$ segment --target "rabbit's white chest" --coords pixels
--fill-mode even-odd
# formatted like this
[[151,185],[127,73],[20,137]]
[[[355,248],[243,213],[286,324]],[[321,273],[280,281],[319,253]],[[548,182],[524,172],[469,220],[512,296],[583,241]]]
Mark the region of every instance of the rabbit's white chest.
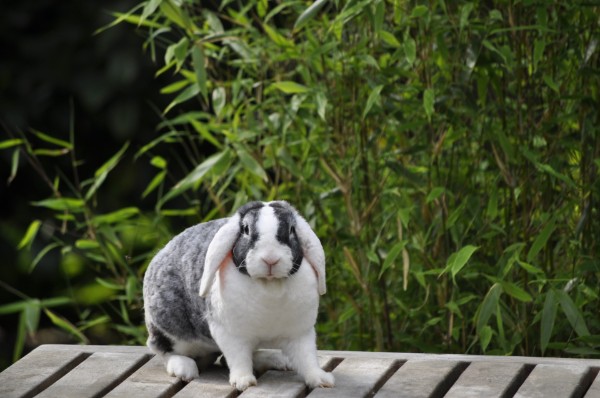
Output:
[[221,269],[218,282],[214,285],[211,293],[212,311],[212,318],[229,331],[251,338],[262,345],[276,344],[280,340],[286,340],[304,332],[315,325],[318,308],[318,296],[316,276],[308,263],[304,262],[296,274],[289,278],[269,280],[263,279],[255,280],[238,272],[233,263]]

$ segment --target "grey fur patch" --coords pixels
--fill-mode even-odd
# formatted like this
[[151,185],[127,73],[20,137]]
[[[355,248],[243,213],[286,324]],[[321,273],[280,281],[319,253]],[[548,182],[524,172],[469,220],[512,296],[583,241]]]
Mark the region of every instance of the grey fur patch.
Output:
[[215,234],[229,219],[220,219],[188,228],[171,240],[152,260],[145,275],[143,291],[145,306],[150,315],[153,325],[146,324],[150,328],[154,326],[177,339],[190,341],[204,338],[213,341],[206,319],[206,314],[208,310],[206,300],[199,296],[200,281],[202,276],[207,249]]

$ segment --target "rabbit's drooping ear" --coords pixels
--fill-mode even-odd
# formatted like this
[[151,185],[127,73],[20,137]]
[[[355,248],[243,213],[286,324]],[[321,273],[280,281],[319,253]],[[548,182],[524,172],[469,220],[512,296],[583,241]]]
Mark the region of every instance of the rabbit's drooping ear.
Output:
[[304,257],[305,257],[317,275],[318,287],[319,294],[322,295],[326,293],[326,282],[325,259],[325,254],[323,248],[319,239],[305,219],[296,212],[296,232],[301,244]]
[[236,213],[220,228],[214,236],[207,250],[200,286],[199,294],[202,298],[206,296],[215,280],[216,274],[223,262],[227,260],[238,237],[239,229],[240,215]]

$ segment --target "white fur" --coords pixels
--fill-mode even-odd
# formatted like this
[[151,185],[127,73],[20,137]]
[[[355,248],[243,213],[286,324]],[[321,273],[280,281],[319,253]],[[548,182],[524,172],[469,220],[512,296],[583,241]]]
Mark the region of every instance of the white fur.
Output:
[[[314,329],[318,311],[319,295],[324,293],[325,264],[323,250],[317,237],[303,219],[297,224],[303,235],[301,239],[304,251],[317,251],[312,257],[305,254],[302,264],[294,275],[288,276],[292,266],[290,248],[276,240],[277,219],[272,208],[265,207],[260,210],[256,225],[260,237],[253,249],[248,252],[245,265],[251,278],[241,274],[236,268],[230,256],[225,255],[217,268],[219,272],[216,276],[220,283],[212,283],[210,290],[206,291],[212,307],[208,322],[213,337],[224,354],[230,369],[230,384],[242,391],[257,383],[253,373],[253,352],[259,348],[281,348],[283,355],[279,365],[294,368],[304,379],[309,387],[334,387],[334,377],[320,368],[317,361],[316,335]],[[316,265],[309,262],[312,258]]]
[[278,221],[272,207],[264,207],[260,211],[256,226],[259,238],[255,247],[248,252],[246,256],[246,265],[249,275],[253,278],[264,278],[269,279],[286,278],[293,267],[290,247],[279,242],[276,237]]
[[198,368],[194,360],[186,356],[178,355],[167,355],[167,373],[171,376],[178,377],[186,381],[190,381],[195,378],[198,378],[199,376]]

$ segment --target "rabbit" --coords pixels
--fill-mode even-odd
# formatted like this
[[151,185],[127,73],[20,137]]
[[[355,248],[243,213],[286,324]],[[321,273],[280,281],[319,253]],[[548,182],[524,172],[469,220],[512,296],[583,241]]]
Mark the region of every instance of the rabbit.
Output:
[[334,386],[334,376],[318,367],[315,326],[320,296],[326,293],[325,255],[319,239],[308,224],[289,203],[282,201],[267,202],[251,202],[241,206],[233,216],[203,223],[190,227],[175,237],[152,258],[144,277],[143,291],[145,310],[145,320],[149,335],[147,345],[151,350],[165,359],[168,374],[189,381],[199,376],[196,360],[211,363],[222,353],[229,368],[229,383],[238,390],[242,391],[258,383],[252,369],[266,365],[258,363],[264,351],[254,352],[259,348],[281,349],[280,355],[267,355],[270,368],[296,370],[310,388]]

